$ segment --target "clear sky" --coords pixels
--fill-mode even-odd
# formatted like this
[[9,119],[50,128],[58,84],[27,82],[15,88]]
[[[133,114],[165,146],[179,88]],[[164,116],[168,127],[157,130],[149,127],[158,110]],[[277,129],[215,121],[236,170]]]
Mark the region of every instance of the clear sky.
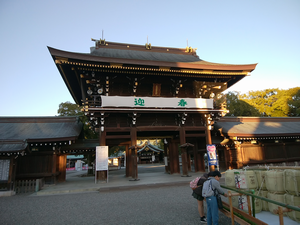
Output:
[[95,45],[91,38],[102,39],[102,29],[105,41],[144,45],[148,41],[153,46],[184,48],[188,45],[198,49],[197,53],[201,59],[215,63],[246,64],[259,63],[250,77],[246,77],[228,90],[245,93],[251,90],[262,90],[270,88],[287,89],[300,86],[300,0],[253,0],[249,1],[229,0],[160,1],[156,0],[147,1],[139,0],[88,0],[84,1],[80,0],[27,0],[0,0],[0,93],[1,99],[0,116],[56,116],[59,103],[68,101],[74,102],[63,80],[48,51],[47,46],[72,52],[89,53],[90,47]]

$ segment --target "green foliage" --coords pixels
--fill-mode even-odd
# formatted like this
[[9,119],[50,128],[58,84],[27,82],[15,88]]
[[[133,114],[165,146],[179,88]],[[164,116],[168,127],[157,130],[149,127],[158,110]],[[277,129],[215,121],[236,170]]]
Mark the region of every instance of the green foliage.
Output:
[[83,127],[83,131],[84,139],[96,139],[98,138],[98,134],[92,130],[90,126],[88,117],[84,115],[83,110],[82,112],[83,107],[81,105],[81,107],[68,101],[67,102],[61,103],[59,104],[58,115],[61,116],[79,116],[81,123],[82,121]]
[[112,146],[114,147],[110,147],[109,150],[109,156],[112,157],[117,157],[121,155],[126,149],[125,150],[125,146]]
[[157,140],[157,143],[153,144],[155,145],[159,148],[163,150],[164,150],[164,140],[162,139]]
[[68,101],[67,102],[63,102],[59,104],[59,108],[57,112],[59,116],[79,116],[83,115],[83,112],[80,110],[84,107],[81,107]]
[[300,87],[297,87],[286,90],[276,89],[267,89],[260,91],[251,91],[246,94],[240,94],[237,92],[229,92],[226,96],[227,108],[230,112],[225,116],[250,116],[273,117],[281,117],[296,116],[300,116]]
[[84,138],[85,139],[97,139],[99,138],[99,134],[95,132],[92,128],[88,117],[86,116],[81,116],[80,119],[83,124]]
[[255,116],[260,116],[259,111],[254,107],[249,104],[244,100],[240,100],[241,97],[239,93],[237,92],[229,92],[226,96],[226,100],[227,108],[229,111],[230,112],[225,115],[228,116],[252,116],[257,117]]
[[288,101],[289,111],[289,116],[293,117],[294,116],[300,116],[300,87],[296,87],[296,88],[289,89],[288,92],[291,97]]

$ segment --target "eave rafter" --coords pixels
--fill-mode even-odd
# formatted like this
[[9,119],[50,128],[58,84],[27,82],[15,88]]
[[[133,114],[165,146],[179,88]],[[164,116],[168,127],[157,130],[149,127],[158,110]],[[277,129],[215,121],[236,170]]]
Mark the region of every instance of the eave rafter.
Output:
[[172,68],[160,67],[156,67],[128,66],[121,64],[117,64],[113,63],[109,64],[89,63],[76,62],[66,58],[57,57],[54,63],[61,65],[63,64],[73,66],[77,66],[78,71],[82,70],[99,72],[114,73],[132,74],[151,75],[176,76],[195,77],[200,77],[205,78],[209,78],[217,76],[225,76],[217,78],[228,78],[228,76],[246,76],[250,74],[250,71],[246,70],[240,71],[226,71],[199,69],[200,70],[192,69]]

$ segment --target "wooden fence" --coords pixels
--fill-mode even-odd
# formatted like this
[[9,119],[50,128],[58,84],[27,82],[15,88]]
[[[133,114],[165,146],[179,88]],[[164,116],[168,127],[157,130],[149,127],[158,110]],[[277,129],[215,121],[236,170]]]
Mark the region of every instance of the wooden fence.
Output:
[[42,178],[40,179],[22,180],[16,180],[15,183],[15,190],[16,194],[29,193],[33,192],[37,192],[37,191],[41,190],[45,183],[44,178]]

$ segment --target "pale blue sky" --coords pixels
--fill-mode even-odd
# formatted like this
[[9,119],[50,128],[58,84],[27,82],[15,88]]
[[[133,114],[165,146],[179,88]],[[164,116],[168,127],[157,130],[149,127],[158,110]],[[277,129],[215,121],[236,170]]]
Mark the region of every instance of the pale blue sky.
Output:
[[185,48],[188,40],[188,45],[198,49],[197,54],[204,60],[217,63],[242,64],[259,63],[252,74],[233,86],[230,90],[243,92],[273,88],[287,89],[300,86],[300,0],[214,0],[174,1],[113,0],[107,1],[97,0],[93,1],[35,0],[0,0],[0,93],[1,99],[0,116],[56,116],[59,103],[69,101],[74,102],[51,57],[47,46],[72,52],[89,53],[89,48],[94,45],[90,38],[100,39],[103,31],[106,41],[136,44],[144,45],[148,41],[154,46]]

